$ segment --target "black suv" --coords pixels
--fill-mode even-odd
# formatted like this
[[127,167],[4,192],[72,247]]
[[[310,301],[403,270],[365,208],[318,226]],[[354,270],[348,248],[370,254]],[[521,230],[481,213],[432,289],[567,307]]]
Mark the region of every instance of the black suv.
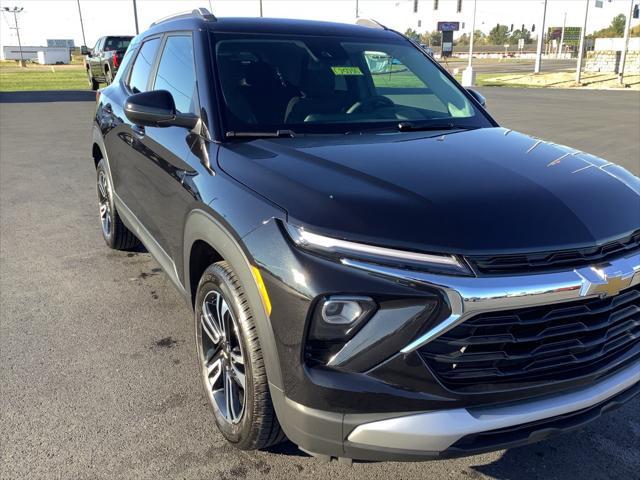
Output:
[[528,443],[582,425],[637,394],[640,381],[640,180],[622,168],[589,154],[499,127],[485,110],[479,94],[465,90],[418,46],[402,35],[373,22],[360,25],[269,19],[218,19],[202,10],[160,21],[132,41],[117,77],[98,97],[92,143],[104,240],[111,248],[130,249],[143,243],[191,306],[203,384],[220,432],[241,449],[265,448],[287,437],[309,453],[345,459],[420,459],[468,454]]

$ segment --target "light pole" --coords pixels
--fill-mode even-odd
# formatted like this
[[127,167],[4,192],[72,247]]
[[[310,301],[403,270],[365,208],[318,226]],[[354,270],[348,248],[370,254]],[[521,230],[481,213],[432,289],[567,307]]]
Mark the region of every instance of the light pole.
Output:
[[357,20],[359,17],[359,0],[356,0],[355,5],[355,14]]
[[542,19],[542,24],[538,36],[537,46],[537,50],[534,69],[534,73],[540,73],[541,67],[541,59],[543,43],[545,28],[546,12],[547,6],[547,0],[544,0],[543,14]]
[[260,17],[263,17],[263,5],[262,0],[259,0],[259,7],[260,13]]
[[83,24],[83,20],[81,11],[80,0],[77,0],[78,9],[81,27],[83,40],[83,45],[86,46],[86,41],[84,28]]
[[560,42],[558,50],[556,54],[556,58],[559,58],[558,54],[562,55],[562,50],[564,39],[565,32],[566,22],[567,13],[565,11],[564,15],[563,26],[562,26]]
[[3,10],[10,13],[13,13],[15,25],[14,29],[16,30],[19,45],[20,57],[20,62],[21,68],[25,66],[22,49],[17,18],[17,14],[23,11],[23,7],[13,7],[12,9],[8,7],[3,7]]
[[138,20],[137,12],[137,9],[136,0],[133,0],[133,6],[134,16],[136,35],[140,34],[139,33]]
[[586,0],[585,13],[583,27],[581,33],[578,56],[576,71],[575,82],[580,85],[581,79],[581,73],[582,65],[584,50],[585,37],[587,25],[588,13],[590,0]]
[[473,48],[475,32],[476,10],[477,4],[477,0],[474,0],[474,4],[472,21],[472,25],[470,37],[469,50],[469,54],[468,65],[463,74],[462,84],[466,87],[474,86],[475,80],[475,76],[473,72],[472,62],[473,54]]
[[633,15],[634,7],[634,0],[630,0],[630,9],[629,14],[627,17],[623,43],[623,48],[621,53],[621,57],[618,75],[619,84],[624,86],[624,71],[628,46],[630,31],[631,19]]

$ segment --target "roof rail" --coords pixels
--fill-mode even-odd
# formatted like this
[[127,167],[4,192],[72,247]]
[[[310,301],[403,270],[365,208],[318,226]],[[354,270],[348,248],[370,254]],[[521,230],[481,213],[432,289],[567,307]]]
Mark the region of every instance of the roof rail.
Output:
[[375,20],[366,18],[359,18],[356,22],[357,25],[364,26],[364,27],[380,29],[388,30],[388,28]]
[[198,8],[188,12],[184,12],[171,15],[160,19],[156,21],[151,24],[152,27],[159,24],[167,21],[181,19],[186,18],[199,17],[205,20],[210,21],[216,21],[217,19],[208,9],[204,8]]

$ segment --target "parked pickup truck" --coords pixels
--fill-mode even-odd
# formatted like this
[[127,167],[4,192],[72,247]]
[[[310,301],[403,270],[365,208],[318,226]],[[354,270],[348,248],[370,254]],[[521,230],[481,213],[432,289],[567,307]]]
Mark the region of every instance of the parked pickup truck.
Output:
[[130,42],[133,37],[129,36],[106,36],[100,38],[92,50],[86,52],[85,63],[89,83],[94,91],[99,88],[99,83],[111,84],[115,76]]

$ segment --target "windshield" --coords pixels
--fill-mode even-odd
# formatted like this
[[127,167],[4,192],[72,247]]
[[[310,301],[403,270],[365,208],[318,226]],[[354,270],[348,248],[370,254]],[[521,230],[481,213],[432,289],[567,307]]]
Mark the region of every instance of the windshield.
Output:
[[239,34],[215,33],[215,54],[227,132],[260,132],[290,130],[296,133],[329,133],[384,128],[395,128],[399,122],[410,122],[411,126],[447,125],[451,127],[472,128],[492,126],[488,119],[466,97],[420,50],[401,38],[383,42],[351,37]]

